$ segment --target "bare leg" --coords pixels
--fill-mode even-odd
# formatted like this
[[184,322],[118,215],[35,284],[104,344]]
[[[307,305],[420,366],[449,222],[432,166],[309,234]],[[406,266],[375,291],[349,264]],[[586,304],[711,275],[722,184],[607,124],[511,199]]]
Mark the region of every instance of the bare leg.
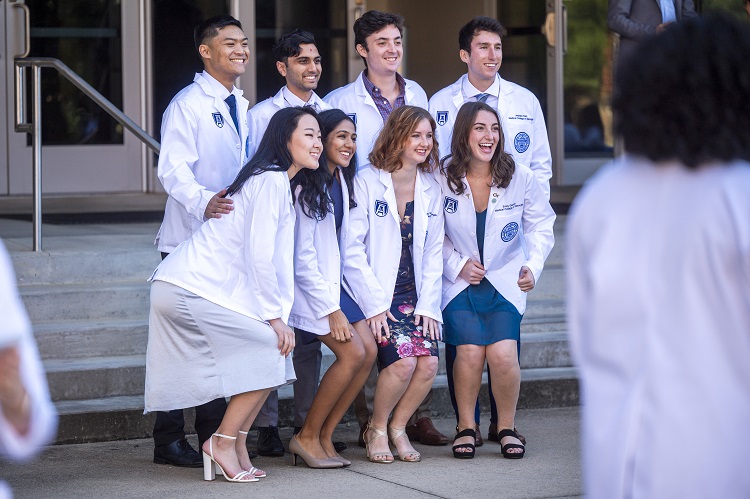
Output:
[[[239,394],[232,397],[217,432],[232,437],[238,436],[249,415],[267,396],[269,390],[258,390]],[[234,440],[212,437],[208,441],[204,442],[202,450],[210,455],[212,449],[214,458],[229,477],[234,477],[243,470],[239,463]]]
[[318,338],[335,353],[336,359],[326,372],[321,381],[303,426],[297,437],[297,441],[304,450],[317,459],[324,459],[329,456],[321,445],[321,430],[326,420],[346,389],[348,384],[360,369],[365,359],[365,349],[359,336],[352,337],[352,341],[341,343],[333,339],[330,333]]
[[[484,366],[486,351],[486,346],[465,344],[456,346],[456,358],[453,368],[454,387],[459,417],[458,430],[462,431],[468,428],[472,429],[476,428],[475,417],[475,410],[477,399],[481,384],[482,372]],[[455,441],[454,446],[466,443],[471,444],[476,443],[469,437],[461,437]],[[469,447],[458,448],[458,452],[472,452]]]
[[352,325],[354,332],[352,336],[352,342],[360,342],[365,352],[364,359],[356,373],[351,379],[326,419],[320,431],[320,442],[328,457],[334,457],[338,455],[333,446],[332,440],[335,429],[354,400],[368,378],[377,355],[377,346],[373,336],[365,321],[360,321]]
[[[397,431],[404,428],[411,417],[425,398],[432,387],[438,368],[438,358],[434,356],[421,356],[416,358],[416,367],[409,381],[407,388],[394,408],[390,427]],[[397,449],[399,456],[405,456],[410,454],[418,456],[407,436],[403,434],[393,442]]]
[[[516,340],[503,340],[487,346],[487,360],[489,364],[492,378],[492,389],[496,402],[498,414],[498,421],[497,425],[498,431],[514,428],[514,420],[520,387],[520,367],[518,359],[517,344]],[[500,444],[522,444],[518,439],[511,437],[504,437]],[[511,454],[515,452],[521,453],[521,449],[510,449]]]
[[[413,374],[417,366],[417,358],[411,357],[401,359],[391,364],[379,373],[375,393],[374,408],[371,425],[375,428],[385,433],[389,416],[407,389]],[[366,442],[371,440],[370,449],[370,454],[383,454],[390,453],[387,437],[383,436],[377,438],[369,430],[365,436]]]
[[[243,470],[249,471],[253,466],[248,453],[246,441],[247,441],[247,434],[239,433],[236,443],[236,450],[239,462]],[[260,390],[264,393],[256,405],[252,409],[249,416],[242,425],[240,429],[245,432],[249,431],[256,417],[264,403],[271,390],[270,388],[265,390]]]

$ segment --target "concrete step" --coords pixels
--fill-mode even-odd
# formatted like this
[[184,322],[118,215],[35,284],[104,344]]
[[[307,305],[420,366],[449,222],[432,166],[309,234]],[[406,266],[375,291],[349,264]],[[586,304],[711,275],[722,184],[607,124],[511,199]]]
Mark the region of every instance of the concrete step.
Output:
[[22,286],[19,291],[33,324],[44,322],[56,322],[68,320],[91,320],[96,321],[120,319],[136,320],[148,318],[150,285],[146,280],[147,276],[142,281],[119,283],[40,285]]
[[527,300],[564,300],[565,296],[565,283],[566,273],[564,268],[557,266],[545,266],[540,278],[532,291],[528,293]]
[[131,240],[124,240],[122,248],[103,251],[96,240],[88,242],[92,239],[99,239],[92,236],[79,243],[86,246],[81,249],[63,250],[38,253],[32,252],[12,252],[12,259],[19,285],[61,284],[72,283],[97,283],[127,281],[141,282],[146,280],[162,259],[153,245],[153,236],[148,244],[139,237],[136,245]]
[[[57,443],[78,443],[136,438],[149,438],[153,429],[154,414],[143,415],[143,396],[120,396],[96,399],[62,401],[55,403],[60,415]],[[575,368],[548,368],[544,369],[522,369],[521,386],[518,408],[525,409],[574,406],[579,404],[579,391]],[[431,409],[435,417],[454,416],[445,375],[437,375],[433,387],[433,399]],[[293,427],[293,388],[288,386],[279,390],[279,425],[283,427]],[[479,396],[483,412],[489,411],[489,400],[485,374]],[[186,432],[193,433],[194,410],[186,409]],[[342,421],[357,423],[351,408]]]
[[41,323],[34,326],[35,337],[42,359],[75,359],[91,357],[145,355],[148,336],[148,321],[144,319],[131,320],[91,321],[86,320]]
[[43,361],[52,401],[80,400],[135,395],[143,396],[145,377],[145,355],[130,355],[132,356],[101,357],[74,359],[56,359]]

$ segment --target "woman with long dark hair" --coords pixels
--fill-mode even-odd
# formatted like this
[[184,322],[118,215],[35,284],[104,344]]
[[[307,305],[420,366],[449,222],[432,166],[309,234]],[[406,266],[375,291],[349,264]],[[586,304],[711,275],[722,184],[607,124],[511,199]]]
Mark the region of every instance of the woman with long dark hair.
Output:
[[292,186],[296,196],[295,206],[297,214],[295,234],[295,297],[289,324],[298,328],[298,338],[304,342],[321,341],[332,350],[336,358],[323,377],[300,432],[292,438],[289,446],[296,463],[298,455],[312,468],[324,468],[348,466],[352,463],[337,453],[332,442],[333,432],[366,380],[375,360],[377,349],[362,312],[342,286],[342,262],[347,259],[347,243],[349,228],[349,209],[354,206],[353,178],[356,172],[356,130],[353,120],[338,109],[323,111],[319,116],[324,149],[319,169],[303,171],[293,179]]
[[405,105],[392,112],[381,130],[369,158],[372,166],[359,171],[355,181],[357,207],[352,209],[349,241],[353,245],[350,255],[345,262],[344,275],[356,301],[361,306],[372,333],[378,341],[378,366],[380,370],[375,391],[373,414],[365,435],[368,458],[373,462],[390,464],[394,460],[388,441],[394,444],[401,461],[417,462],[422,457],[412,446],[405,432],[406,423],[429,392],[437,372],[441,290],[443,226],[439,187],[430,173],[437,164],[437,145],[434,139],[435,122],[425,109]]
[[[191,238],[176,248],[153,273],[147,356],[145,402],[145,412],[196,406],[221,397],[232,397],[216,434],[203,444],[204,480],[214,480],[216,467],[220,469],[228,481],[253,482],[266,473],[253,467],[246,448],[247,432],[270,390],[294,382],[294,372],[289,356],[295,345],[294,333],[286,323],[292,306],[294,280],[293,259],[294,217],[290,180],[303,169],[317,169],[322,148],[318,121],[313,110],[289,107],[274,115],[255,155],[242,169],[226,193],[232,197],[234,209],[220,218],[207,220]],[[170,373],[181,371],[180,383],[173,383]]]
[[445,237],[442,304],[443,308],[445,344],[456,345],[457,355],[453,370],[459,421],[452,454],[457,458],[473,458],[475,451],[475,407],[485,361],[488,363],[498,414],[498,436],[504,458],[521,459],[526,451],[514,429],[514,419],[520,384],[520,368],[518,358],[521,319],[526,307],[526,293],[533,289],[554,242],[552,231],[555,215],[531,170],[515,162],[503,149],[504,139],[497,112],[483,101],[463,104],[457,115],[451,143],[451,155],[443,159],[438,177],[442,188],[445,217]]

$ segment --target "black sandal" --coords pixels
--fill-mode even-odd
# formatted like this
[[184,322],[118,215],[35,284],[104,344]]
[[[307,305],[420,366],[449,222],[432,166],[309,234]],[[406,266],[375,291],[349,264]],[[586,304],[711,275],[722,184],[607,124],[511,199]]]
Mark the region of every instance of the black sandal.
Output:
[[[501,450],[503,457],[507,459],[520,459],[524,457],[525,451],[525,446],[519,444],[509,443],[501,446]],[[512,437],[520,440],[517,433],[513,430],[509,429],[502,429],[498,434],[498,442],[502,442],[502,439],[506,437]],[[507,452],[511,449],[521,449],[521,452]]]
[[[464,444],[460,444],[454,445],[452,449],[454,458],[461,459],[472,459],[475,454],[475,444],[471,443]],[[476,441],[476,430],[469,428],[457,433],[454,439],[454,443],[457,438],[465,437],[473,437]],[[470,448],[470,451],[456,451],[461,448]]]

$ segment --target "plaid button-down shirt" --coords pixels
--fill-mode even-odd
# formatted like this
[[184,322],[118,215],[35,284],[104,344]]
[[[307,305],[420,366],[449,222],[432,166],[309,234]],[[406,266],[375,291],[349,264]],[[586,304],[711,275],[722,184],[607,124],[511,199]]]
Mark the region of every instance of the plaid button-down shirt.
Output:
[[396,73],[396,78],[399,89],[399,93],[392,107],[388,99],[383,96],[380,89],[373,84],[368,78],[366,71],[363,75],[363,82],[367,91],[373,99],[384,122],[385,122],[393,110],[397,108],[405,105],[405,88],[406,84],[404,79],[400,74]]

